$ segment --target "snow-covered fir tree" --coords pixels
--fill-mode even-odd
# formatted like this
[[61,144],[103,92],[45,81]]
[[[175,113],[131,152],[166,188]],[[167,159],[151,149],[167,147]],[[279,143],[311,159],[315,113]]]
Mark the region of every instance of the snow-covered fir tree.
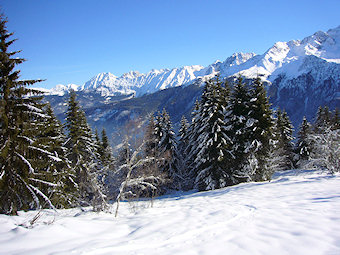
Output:
[[230,136],[232,136],[232,150],[231,148],[232,157],[228,162],[228,168],[232,169],[232,185],[241,182],[249,181],[255,174],[258,164],[254,154],[252,154],[253,148],[253,141],[252,139],[255,120],[251,114],[252,113],[251,96],[249,88],[243,81],[241,75],[237,80],[232,92],[230,105],[231,117],[230,123],[231,127],[229,131]]
[[[77,186],[75,182],[75,174],[74,169],[71,168],[69,162],[66,157],[66,149],[64,145],[66,140],[63,130],[63,127],[59,120],[56,118],[50,105],[48,103],[45,108],[47,117],[37,125],[39,128],[39,132],[36,136],[36,141],[31,146],[31,148],[35,148],[36,152],[32,157],[32,161],[31,165],[41,173],[46,173],[42,175],[46,178],[42,181],[53,183],[55,180],[57,185],[52,185],[47,188],[46,192],[49,196],[54,206],[58,208],[72,207],[77,205],[76,201],[77,195]],[[46,156],[39,155],[42,150],[44,151]]]
[[308,135],[308,139],[311,143],[312,147],[309,159],[304,165],[305,168],[310,168],[325,169],[332,173],[339,172],[340,170],[340,132],[338,118],[336,109],[333,113],[329,111],[328,107],[319,107],[315,120],[313,128],[313,132]]
[[[53,201],[63,200],[58,196],[62,193],[56,191],[62,189],[59,185],[62,172],[68,175],[67,171],[63,172],[66,168],[60,167],[64,165],[63,159],[58,154],[58,150],[48,145],[52,143],[53,138],[49,137],[42,128],[44,124],[48,123],[50,116],[44,112],[44,106],[41,102],[41,97],[36,95],[41,92],[26,87],[40,81],[41,80],[20,80],[17,66],[26,60],[14,56],[19,52],[10,52],[9,48],[15,40],[10,39],[13,34],[8,32],[6,26],[7,21],[5,17],[1,15],[0,20],[0,113],[0,201],[0,213],[12,214],[16,214],[18,210],[23,210],[36,209],[48,207],[54,207],[51,196]],[[67,206],[67,204],[61,202],[62,206]],[[58,174],[54,175],[57,170]]]
[[178,135],[177,151],[179,167],[178,166],[179,171],[178,173],[180,181],[178,183],[179,188],[183,190],[188,189],[188,186],[190,182],[190,171],[187,170],[186,163],[187,158],[186,153],[186,149],[188,145],[189,141],[188,137],[189,135],[189,124],[185,116],[182,116],[180,124],[180,127]]
[[79,201],[81,205],[93,205],[94,210],[103,210],[106,206],[105,198],[98,184],[97,176],[97,172],[102,165],[100,161],[99,156],[97,153],[98,149],[96,145],[95,138],[88,124],[84,113],[76,99],[76,93],[72,90],[69,95],[68,108],[66,115],[66,127],[68,131],[67,141],[66,145],[68,149],[68,153],[67,156],[71,163],[71,166],[74,170],[76,174],[76,181],[79,191]]
[[333,116],[331,120],[331,124],[333,129],[340,129],[340,113],[338,108],[337,107],[334,111]]
[[250,164],[256,167],[255,169],[250,171],[256,173],[251,177],[255,181],[261,181],[270,180],[272,173],[272,169],[268,169],[268,158],[271,147],[270,141],[272,136],[272,128],[273,124],[272,119],[272,112],[270,108],[269,100],[265,89],[260,77],[257,77],[255,81],[252,83],[250,92],[251,96],[250,103],[250,119],[254,120],[254,121],[251,127],[251,148],[250,159],[256,161],[256,163]]
[[175,134],[173,130],[169,114],[167,113],[166,109],[163,109],[162,113],[158,119],[159,123],[156,124],[159,126],[161,136],[157,148],[160,154],[159,155],[164,158],[164,162],[160,170],[167,174],[172,181],[171,187],[178,188],[182,178],[180,171],[181,164],[180,163],[180,158],[177,149],[177,143],[175,138]]
[[331,113],[328,107],[327,106],[321,107],[323,106],[319,106],[316,116],[314,124],[314,129],[315,133],[321,133],[327,128],[331,125]]
[[274,156],[280,160],[276,163],[278,164],[277,170],[286,170],[294,168],[294,146],[293,139],[294,141],[293,132],[293,127],[286,112],[279,109],[276,112],[276,116],[274,129],[275,145],[275,152],[276,156]]
[[178,152],[182,155],[184,154],[186,146],[187,146],[188,142],[188,134],[189,124],[187,120],[184,115],[183,115],[181,119],[179,132],[178,134],[179,138],[178,145]]
[[225,113],[228,102],[228,90],[222,82],[218,79],[208,81],[203,92],[198,115],[197,130],[198,132],[196,141],[197,147],[193,146],[191,157],[195,156],[192,167],[195,171],[195,179],[194,186],[200,190],[206,190],[215,189],[227,186],[230,177],[224,165],[224,159],[229,156],[229,152],[230,138],[226,135],[227,131],[225,127]]
[[155,122],[153,114],[151,114],[149,118],[149,122],[146,128],[145,134],[144,136],[145,146],[144,150],[146,158],[147,157],[155,157],[157,142],[158,141],[156,137]]
[[99,148],[100,154],[99,152],[101,161],[102,162],[104,166],[108,166],[113,165],[114,161],[113,156],[113,152],[112,148],[109,143],[109,140],[107,136],[105,128],[103,128],[101,135],[100,150]]
[[[188,143],[184,146],[184,152],[185,158],[183,164],[186,171],[184,176],[187,176],[187,180],[185,184],[183,184],[187,189],[191,189],[194,185],[194,181],[196,177],[196,174],[194,162],[196,158],[197,154],[196,149],[198,145],[197,140],[199,136],[200,132],[199,133],[202,119],[199,116],[201,106],[199,101],[197,99],[195,102],[194,108],[191,114],[192,115],[192,119],[186,134],[184,138]],[[204,92],[208,89],[205,85]],[[202,96],[201,101],[206,100]]]
[[312,135],[312,128],[311,124],[307,121],[306,117],[303,117],[302,123],[301,123],[298,134],[298,138],[296,146],[296,153],[298,158],[297,167],[302,168],[305,163],[309,161],[311,156],[313,145],[312,141],[310,136]]

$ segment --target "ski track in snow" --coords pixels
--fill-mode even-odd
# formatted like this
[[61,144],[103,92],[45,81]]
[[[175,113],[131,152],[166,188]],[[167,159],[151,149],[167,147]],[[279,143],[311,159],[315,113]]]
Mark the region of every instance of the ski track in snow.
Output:
[[26,228],[18,225],[27,223],[37,212],[20,212],[18,216],[0,215],[0,254],[197,254],[331,254],[340,254],[340,175],[330,175],[317,171],[297,171],[293,170],[276,174],[271,182],[255,183],[246,183],[218,190],[198,193],[180,193],[155,199],[151,208],[151,201],[121,203],[118,218],[114,218],[114,214],[91,212],[89,207],[83,211],[79,209],[58,210],[58,213],[45,209],[34,228]]

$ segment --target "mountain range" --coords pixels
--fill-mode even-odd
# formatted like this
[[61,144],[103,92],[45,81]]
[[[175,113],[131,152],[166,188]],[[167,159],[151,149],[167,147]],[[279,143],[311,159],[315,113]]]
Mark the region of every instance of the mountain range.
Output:
[[[265,83],[270,96],[270,100],[274,107],[284,108],[290,116],[294,125],[298,125],[304,115],[311,120],[319,105],[327,105],[331,108],[340,107],[340,26],[325,32],[320,31],[301,40],[294,40],[287,42],[277,42],[263,54],[259,55],[252,53],[235,53],[224,61],[216,61],[210,65],[205,67],[199,65],[187,66],[170,69],[152,70],[145,74],[133,70],[118,77],[110,73],[100,73],[80,86],[75,84],[59,85],[50,90],[46,90],[46,98],[60,116],[65,110],[64,100],[70,88],[76,91],[92,125],[99,128],[104,127],[109,128],[115,126],[112,130],[121,127],[120,121],[123,112],[124,120],[137,117],[145,118],[147,114],[165,107],[171,112],[170,108],[174,108],[175,114],[173,121],[176,125],[180,118],[179,114],[183,114],[188,116],[195,99],[199,97],[201,85],[207,80],[218,74],[222,77],[231,79],[241,74],[245,79],[252,79],[260,76]],[[180,104],[182,108],[178,109],[173,104]]]

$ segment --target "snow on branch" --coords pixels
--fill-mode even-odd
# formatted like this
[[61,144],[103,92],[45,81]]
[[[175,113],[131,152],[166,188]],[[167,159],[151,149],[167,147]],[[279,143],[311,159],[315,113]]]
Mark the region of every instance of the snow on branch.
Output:
[[35,143],[33,142],[35,141],[30,138],[26,136],[20,136],[20,135],[17,137],[22,138],[28,142],[29,142],[29,144]]
[[33,112],[41,113],[44,112],[40,109],[34,106],[27,104],[20,104],[17,106],[23,106],[27,108],[29,110]]
[[35,173],[35,171],[27,159],[23,156],[17,152],[16,151],[16,155],[19,156],[20,159],[27,165],[29,169],[29,173]]
[[33,146],[29,146],[30,149],[36,150],[44,154],[47,154],[53,156],[53,154],[52,153],[37,147]]
[[49,204],[50,208],[52,208],[53,210],[57,210],[56,209],[53,205],[49,198],[42,192],[37,188],[30,184],[29,186],[38,194]]
[[51,186],[56,187],[60,185],[53,183],[46,181],[38,179],[33,178],[29,178],[29,180],[45,184],[49,186]]

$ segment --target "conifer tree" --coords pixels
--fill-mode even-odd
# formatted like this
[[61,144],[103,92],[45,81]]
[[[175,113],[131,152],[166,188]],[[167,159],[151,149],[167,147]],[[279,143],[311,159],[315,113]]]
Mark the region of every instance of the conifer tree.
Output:
[[154,116],[152,115],[150,115],[149,122],[148,126],[147,126],[144,138],[145,140],[145,146],[144,150],[146,157],[154,157],[155,155],[155,149],[157,144],[155,130],[155,125]]
[[162,171],[166,173],[173,182],[174,187],[178,187],[178,182],[179,184],[181,176],[180,173],[180,160],[177,149],[177,143],[175,139],[175,134],[172,128],[171,120],[169,115],[164,108],[160,117],[160,121],[159,126],[160,126],[162,135],[158,145],[158,150],[160,151],[160,155],[165,159],[162,169]]
[[326,105],[325,107],[319,106],[314,124],[314,131],[317,133],[322,133],[331,123],[331,112],[330,112],[328,107]]
[[191,157],[195,157],[193,160],[193,168],[196,172],[195,179],[195,187],[201,190],[206,190],[215,189],[227,186],[230,178],[224,166],[224,159],[229,156],[228,153],[228,148],[230,139],[227,135],[227,131],[225,127],[225,115],[224,115],[228,102],[228,93],[226,87],[222,86],[222,83],[218,78],[215,80],[208,81],[205,86],[198,115],[199,119],[197,128],[198,134],[196,134],[198,146],[192,150]]
[[257,162],[255,158],[250,158],[252,150],[252,145],[253,127],[255,120],[252,116],[251,96],[250,91],[246,84],[243,81],[241,75],[237,80],[231,95],[231,105],[230,109],[231,113],[231,123],[230,136],[232,136],[232,150],[231,152],[233,156],[229,163],[232,170],[232,185],[241,182],[249,181],[255,173],[257,166]]
[[333,115],[332,116],[331,123],[333,131],[334,130],[340,129],[340,115],[339,108],[336,108],[334,111]]
[[58,119],[56,118],[49,103],[46,106],[46,115],[49,116],[39,123],[39,128],[36,133],[36,141],[32,144],[31,148],[34,148],[38,152],[44,151],[46,154],[38,155],[42,153],[35,153],[32,157],[32,161],[31,165],[35,168],[43,179],[44,182],[56,183],[56,185],[45,187],[45,192],[49,195],[54,206],[60,208],[64,208],[71,207],[76,205],[77,189],[75,181],[75,174],[68,161],[66,157],[66,149],[64,146],[66,139],[64,134],[62,125]]
[[111,164],[113,164],[113,154],[112,149],[109,143],[108,137],[107,136],[106,131],[103,127],[102,134],[102,139],[100,145],[100,154],[101,162],[105,165],[103,166],[108,166]]
[[74,170],[76,174],[76,182],[79,188],[79,201],[81,205],[88,205],[92,204],[95,210],[103,210],[106,206],[105,198],[100,189],[97,179],[97,172],[101,164],[97,153],[98,149],[94,140],[94,137],[88,124],[84,113],[80,107],[78,102],[76,99],[76,95],[74,91],[71,91],[68,102],[68,109],[66,115],[66,126],[68,130],[68,137],[67,142],[68,154],[67,156],[71,163],[71,166]]
[[307,121],[306,117],[303,117],[303,120],[300,127],[298,134],[298,138],[297,142],[296,153],[298,156],[298,164],[297,162],[298,167],[300,167],[308,161],[310,160],[313,144],[310,138],[310,136],[312,133],[312,128],[311,124]]
[[276,146],[275,150],[277,155],[281,158],[278,169],[276,170],[286,170],[294,168],[294,148],[293,139],[294,141],[293,132],[293,127],[286,112],[278,109],[276,113],[276,120],[274,130],[275,135],[276,139]]
[[182,158],[181,161],[184,162],[186,157],[185,156],[185,151],[189,141],[188,142],[189,124],[187,120],[184,115],[183,115],[181,119],[179,132],[178,137],[179,135],[177,149],[180,156]]
[[[9,47],[16,41],[10,39],[13,33],[8,33],[6,26],[7,20],[1,14],[0,22],[0,130],[0,213],[12,214],[16,214],[18,210],[24,210],[41,208],[46,207],[54,207],[50,197],[58,185],[58,181],[56,180],[51,172],[56,170],[56,166],[61,160],[50,147],[51,151],[46,150],[46,144],[50,138],[46,137],[45,142],[40,139],[43,135],[42,127],[42,123],[48,121],[49,116],[44,111],[40,96],[37,96],[40,92],[26,87],[42,80],[19,80],[20,71],[16,67],[26,60],[22,58],[15,57],[18,51],[10,52]],[[35,164],[39,161],[42,165]],[[41,171],[50,169],[50,171]]]
[[178,188],[182,190],[184,189],[188,189],[188,186],[190,182],[190,173],[187,168],[186,165],[187,156],[186,153],[186,149],[188,145],[189,141],[188,137],[189,135],[189,124],[185,116],[182,116],[180,124],[180,129],[179,129],[177,149],[178,161],[178,171],[179,169],[178,176],[179,174]]
[[265,89],[260,77],[257,77],[255,81],[252,84],[251,88],[251,92],[250,107],[251,107],[250,118],[254,120],[254,122],[251,126],[251,153],[256,161],[256,166],[255,173],[252,179],[256,181],[260,181],[269,180],[272,174],[272,171],[266,167],[268,162],[268,156],[270,149],[270,140],[272,136],[272,112],[270,108],[269,100]]
[[192,119],[187,132],[186,137],[183,138],[188,142],[184,150],[184,155],[186,155],[186,157],[184,161],[184,166],[186,170],[187,168],[188,181],[186,184],[187,189],[191,189],[192,188],[194,184],[194,180],[196,175],[194,167],[194,161],[196,157],[196,153],[195,149],[196,149],[198,145],[197,143],[197,139],[199,135],[199,128],[201,124],[201,120],[199,117],[200,107],[201,109],[200,104],[198,100],[196,100],[195,103],[194,108],[191,114],[192,115]]

